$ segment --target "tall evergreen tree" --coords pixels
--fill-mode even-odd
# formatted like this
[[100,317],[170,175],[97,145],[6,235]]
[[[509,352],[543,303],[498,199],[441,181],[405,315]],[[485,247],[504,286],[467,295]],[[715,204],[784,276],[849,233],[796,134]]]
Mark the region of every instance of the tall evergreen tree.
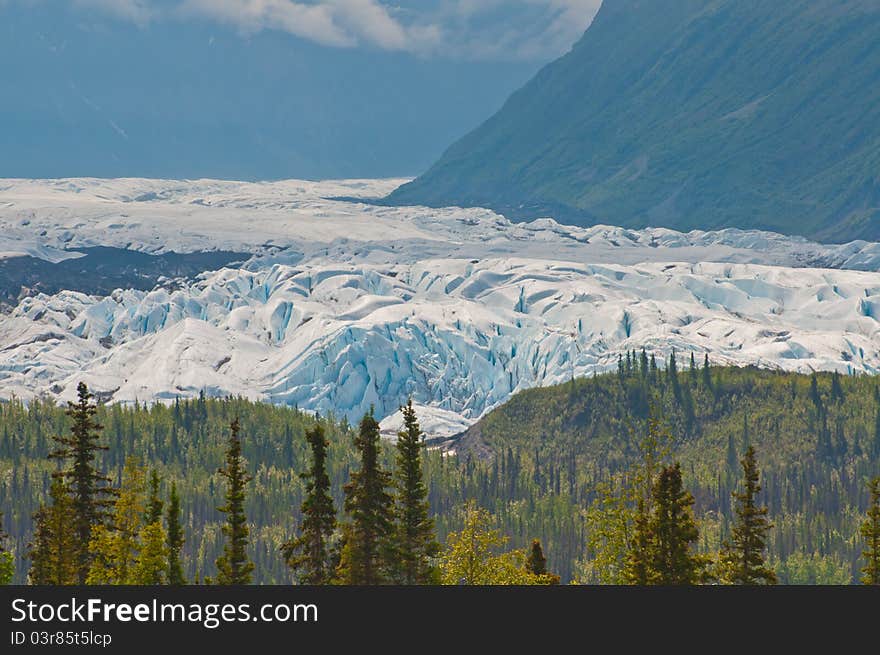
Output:
[[32,540],[28,545],[28,557],[31,563],[28,579],[31,584],[40,585],[73,585],[78,583],[76,540],[75,526],[71,520],[73,501],[66,484],[61,476],[52,476],[48,503],[41,506],[34,517],[34,531]]
[[841,377],[839,372],[835,371],[832,374],[832,379],[830,397],[831,395],[832,400],[839,401],[843,400],[844,394],[841,382]]
[[160,497],[159,492],[160,480],[157,472],[154,468],[151,472],[149,480],[149,495],[147,503],[145,522],[146,524],[161,523],[164,503]]
[[810,390],[809,395],[817,411],[820,411],[822,407],[822,401],[818,386],[818,378],[815,372],[811,375],[810,386]]
[[734,474],[739,463],[736,446],[734,440],[733,434],[732,432],[728,434],[728,440],[726,454],[726,459],[727,471],[732,474]]
[[222,585],[242,585],[249,584],[254,566],[248,557],[246,551],[249,539],[249,530],[245,513],[245,486],[252,479],[245,471],[240,435],[240,421],[236,417],[230,425],[231,432],[227,446],[225,467],[218,471],[226,481],[225,504],[217,510],[227,515],[222,530],[226,538],[222,555],[216,560],[217,574],[216,583]]
[[169,585],[186,585],[180,554],[184,541],[183,530],[180,520],[180,502],[175,483],[172,482],[168,506],[166,512],[166,530],[167,564],[166,578]]
[[93,396],[82,381],[77,387],[78,401],[69,403],[67,414],[71,420],[70,435],[58,435],[54,437],[60,446],[48,455],[52,458],[70,462],[62,474],[66,479],[73,501],[69,519],[74,525],[76,537],[74,548],[77,566],[77,579],[80,584],[85,584],[91,565],[92,557],[89,547],[93,530],[104,522],[114,491],[109,485],[110,479],[98,471],[96,460],[97,453],[109,449],[99,443],[102,427],[96,420],[97,407],[92,401]]
[[429,515],[427,491],[423,478],[422,463],[423,435],[410,399],[403,409],[404,427],[398,434],[395,487],[395,514],[396,546],[395,561],[397,565],[398,581],[405,584],[428,584],[436,580],[437,572],[431,561],[441,549],[434,536],[434,521]]
[[331,484],[326,465],[328,444],[323,427],[319,422],[311,429],[306,431],[306,437],[311,449],[312,457],[310,469],[302,476],[306,481],[306,496],[301,506],[301,511],[303,518],[299,537],[282,545],[282,553],[288,565],[295,573],[302,584],[321,585],[330,583],[334,575],[333,564],[333,555],[330,541],[336,527],[336,514],[331,493]]
[[872,457],[880,458],[880,403],[879,401],[876,407],[873,438],[870,445],[870,453]]
[[380,431],[372,410],[363,417],[355,441],[355,445],[360,455],[361,465],[359,470],[351,474],[350,482],[345,485],[345,509],[352,521],[344,528],[344,543],[339,571],[342,582],[351,585],[370,585],[381,584],[387,581],[392,550],[393,527],[392,514],[392,498],[388,491],[391,481],[391,475],[381,467],[379,460]]
[[655,546],[648,509],[644,498],[639,496],[633,520],[632,535],[628,545],[623,575],[625,581],[629,584],[642,586],[653,584],[657,576],[653,568],[654,564],[653,555]]
[[861,570],[862,574],[861,583],[868,585],[880,585],[880,476],[873,478],[869,483],[869,506],[866,519],[859,531],[865,544],[865,549],[862,554],[866,564]]
[[653,489],[653,511],[649,526],[652,542],[651,568],[656,575],[656,583],[662,585],[684,585],[695,584],[700,580],[701,566],[700,559],[690,550],[700,535],[692,511],[694,500],[691,494],[683,488],[680,466],[677,464],[662,468]]
[[732,531],[732,543],[725,544],[722,558],[725,562],[729,583],[743,585],[776,584],[775,572],[765,564],[764,556],[768,533],[772,526],[768,519],[768,508],[757,506],[757,496],[761,490],[760,479],[754,448],[750,446],[741,462],[744,477],[743,490],[733,492],[733,497],[736,502],[736,521]]

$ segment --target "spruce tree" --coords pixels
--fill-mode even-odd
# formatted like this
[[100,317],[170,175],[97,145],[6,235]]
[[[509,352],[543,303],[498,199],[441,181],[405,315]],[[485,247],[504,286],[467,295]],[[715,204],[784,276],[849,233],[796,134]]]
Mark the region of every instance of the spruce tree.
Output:
[[88,576],[92,558],[89,548],[93,530],[104,523],[114,490],[109,486],[110,479],[99,472],[96,461],[97,453],[109,449],[99,443],[102,427],[96,420],[97,407],[92,401],[93,396],[82,381],[77,387],[78,401],[69,403],[67,414],[71,420],[70,435],[56,435],[54,438],[60,446],[49,454],[50,458],[69,461],[68,468],[63,473],[72,496],[71,514],[69,519],[74,525],[76,539],[73,545],[77,570],[77,582],[84,584]]
[[821,397],[818,386],[818,378],[815,372],[811,375],[810,386],[810,390],[809,395],[817,411],[821,410],[822,406],[822,402]]
[[402,408],[404,423],[403,429],[398,433],[395,484],[396,489],[395,504],[396,551],[395,560],[398,566],[398,581],[404,584],[428,584],[436,580],[436,571],[431,561],[441,551],[434,535],[434,521],[429,515],[427,491],[423,478],[421,453],[424,446],[423,435],[410,399],[407,405]]
[[640,497],[637,501],[633,522],[632,536],[629,541],[624,566],[623,577],[627,584],[643,586],[655,583],[656,576],[653,567],[654,540],[651,530],[650,516],[644,499]]
[[768,531],[773,527],[768,520],[768,508],[757,506],[757,496],[761,489],[760,478],[754,448],[750,446],[741,462],[744,479],[744,487],[742,492],[734,491],[736,521],[732,531],[732,543],[726,543],[722,557],[726,561],[729,583],[743,585],[776,584],[776,576],[773,570],[766,565],[764,558]]
[[734,440],[733,433],[729,433],[726,454],[726,459],[727,471],[732,474],[735,473],[738,464],[737,449]]
[[841,379],[839,372],[835,371],[832,374],[832,379],[830,397],[831,395],[832,400],[839,401],[844,400],[844,393],[842,388]]
[[700,559],[692,553],[691,548],[700,536],[691,510],[695,499],[683,488],[681,471],[679,464],[662,468],[653,489],[653,506],[649,529],[652,540],[651,553],[651,568],[656,577],[655,582],[661,585],[686,585],[695,584],[700,580],[701,566]]
[[225,504],[217,510],[227,515],[222,530],[226,538],[222,555],[216,560],[217,574],[216,583],[222,585],[242,585],[249,584],[254,566],[249,560],[246,551],[249,539],[249,530],[245,513],[245,486],[252,479],[245,471],[241,444],[239,419],[235,417],[230,427],[231,432],[227,446],[225,467],[218,471],[226,481]]
[[873,438],[870,445],[870,453],[873,458],[880,458],[880,403],[878,403],[875,414],[874,431]]
[[159,495],[160,480],[157,472],[154,468],[151,472],[149,482],[149,495],[147,505],[145,520],[145,524],[159,523],[161,524],[163,508],[164,504]]
[[526,570],[535,575],[542,575],[547,573],[546,560],[540,540],[534,539],[532,542],[528,558],[526,564]]
[[351,518],[350,522],[344,529],[344,544],[339,570],[341,582],[351,585],[370,585],[381,584],[387,581],[392,555],[392,498],[388,491],[391,481],[390,473],[382,469],[379,461],[380,441],[380,430],[371,410],[361,421],[358,434],[354,441],[360,456],[360,469],[352,473],[350,481],[345,487],[345,510]]
[[865,549],[862,554],[866,565],[861,569],[862,575],[861,582],[866,585],[880,585],[880,476],[872,479],[869,483],[869,492],[870,496],[867,517],[860,529],[860,533],[865,545]]
[[311,449],[312,457],[310,469],[301,476],[306,480],[306,496],[301,506],[301,511],[303,518],[299,537],[282,545],[282,553],[288,566],[293,570],[300,582],[313,585],[329,584],[333,577],[333,554],[330,542],[336,526],[336,514],[331,493],[331,483],[327,470],[327,451],[329,444],[325,436],[323,426],[317,422],[312,429],[306,431],[306,439]]
[[186,585],[180,554],[184,542],[183,529],[180,522],[180,502],[175,483],[172,482],[168,506],[166,512],[166,528],[167,566],[166,577],[168,585]]
[[556,585],[560,583],[560,576],[548,572],[547,568],[546,559],[540,539],[533,539],[525,565],[526,572],[543,580],[546,580],[546,584]]
[[42,505],[34,516],[34,532],[31,541],[28,545],[28,557],[31,563],[28,579],[31,584],[40,585],[73,585],[78,583],[78,579],[75,524],[71,521],[73,500],[61,475],[52,477],[48,504]]

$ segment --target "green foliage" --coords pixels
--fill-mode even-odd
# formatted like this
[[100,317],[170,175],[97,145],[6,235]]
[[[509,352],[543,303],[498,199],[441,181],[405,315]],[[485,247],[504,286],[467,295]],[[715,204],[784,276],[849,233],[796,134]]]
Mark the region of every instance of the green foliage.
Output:
[[[616,373],[523,392],[492,412],[452,446],[456,454],[443,456],[431,447],[421,452],[424,482],[438,541],[444,544],[449,533],[462,531],[464,516],[458,509],[471,498],[491,512],[497,529],[509,539],[509,548],[527,550],[534,538],[541,538],[550,569],[567,581],[621,583],[622,556],[631,535],[636,483],[645,458],[641,448],[652,411],[662,427],[655,462],[680,461],[684,485],[695,497],[694,512],[702,535],[695,546],[700,555],[715,554],[731,534],[734,511],[732,493],[740,482],[739,467],[727,467],[730,441],[737,460],[743,456],[742,428],[748,416],[749,440],[760,454],[762,486],[757,503],[768,508],[767,560],[778,563],[801,551],[827,556],[848,566],[852,580],[860,575],[863,545],[857,536],[869,505],[863,482],[879,474],[877,378],[866,376],[841,376],[844,402],[830,401],[831,375],[816,374],[816,389],[832,438],[832,451],[818,455],[822,418],[810,396],[811,376],[746,368],[711,368],[694,384],[690,375],[679,373],[681,388],[690,387],[695,412],[690,435],[685,434],[686,419],[652,353],[646,353],[621,380]],[[350,425],[327,414],[319,419],[295,409],[241,400],[201,398],[154,405],[99,405],[95,417],[111,450],[96,452],[96,467],[118,481],[127,456],[134,455],[157,471],[165,489],[175,486],[180,498],[180,525],[187,538],[179,553],[185,579],[200,580],[215,576],[214,564],[226,543],[216,509],[224,492],[224,478],[216,471],[224,465],[229,424],[233,416],[241,417],[243,461],[252,479],[244,503],[250,534],[246,554],[254,564],[253,581],[262,584],[289,584],[291,575],[279,548],[299,532],[307,481],[295,473],[309,468],[312,454],[304,433],[320,423],[327,437],[327,470],[334,507],[343,508],[344,486],[360,462]],[[0,505],[12,552],[24,553],[35,540],[33,515],[48,501],[55,465],[45,457],[52,448],[52,435],[69,432],[72,419],[49,400],[24,402],[0,402]],[[380,443],[378,457],[384,471],[394,469],[394,444]],[[16,556],[16,583],[26,582],[28,559]]]
[[547,560],[544,554],[542,545],[539,539],[533,539],[525,564],[525,571],[529,574],[545,581],[545,584],[555,585],[560,583],[560,576],[548,572],[547,567]]
[[31,564],[28,579],[31,584],[40,585],[72,585],[78,583],[78,564],[76,544],[77,535],[71,518],[73,501],[62,475],[56,475],[51,477],[48,504],[42,505],[34,515],[34,530],[31,541],[28,545],[28,558]]
[[860,534],[866,547],[862,553],[865,563],[861,570],[862,575],[861,580],[864,585],[880,585],[880,477],[874,477],[869,483],[869,506],[866,518],[860,529]]
[[250,583],[254,565],[247,557],[247,548],[249,540],[249,529],[245,512],[245,487],[253,478],[246,472],[242,454],[240,431],[240,421],[237,416],[230,425],[230,435],[227,446],[225,467],[219,470],[220,475],[226,480],[225,504],[217,509],[226,515],[226,519],[221,530],[227,539],[222,554],[216,561],[217,573],[216,583],[222,585],[244,585]]
[[166,579],[169,585],[182,585],[186,584],[181,558],[181,550],[185,541],[183,530],[180,520],[180,500],[177,490],[176,483],[172,483],[166,515],[166,534],[167,560]]
[[6,541],[8,536],[3,529],[3,513],[0,511],[0,585],[7,585],[11,583],[14,575],[14,558],[12,553],[6,550]]
[[133,573],[141,546],[140,533],[145,523],[146,493],[146,473],[133,456],[126,463],[121,487],[109,523],[98,525],[93,531],[90,546],[92,561],[86,583],[91,584],[114,585],[133,584]]
[[625,570],[630,544],[630,532],[634,519],[633,511],[628,507],[626,495],[620,487],[622,483],[619,476],[614,481],[600,483],[596,490],[596,496],[584,513],[587,557],[576,564],[575,580],[581,584],[595,584],[618,585],[628,582]]
[[657,575],[654,568],[655,564],[653,559],[656,542],[655,536],[652,531],[651,518],[646,500],[638,497],[636,509],[632,519],[632,536],[625,545],[625,560],[621,582],[629,584],[643,586],[658,583]]
[[393,556],[397,581],[404,584],[428,584],[436,581],[437,575],[433,562],[441,548],[436,541],[434,521],[431,517],[426,488],[423,480],[422,461],[422,451],[424,447],[424,437],[410,400],[403,409],[404,427],[398,434],[396,453],[394,512],[395,551]]
[[139,536],[139,551],[130,578],[130,583],[136,585],[160,585],[165,584],[167,579],[168,557],[167,535],[160,521],[156,521],[143,526]]
[[736,520],[730,541],[725,543],[721,557],[723,574],[722,581],[740,585],[776,584],[776,575],[765,563],[764,555],[766,547],[767,535],[772,527],[767,518],[768,509],[757,505],[757,498],[761,488],[754,447],[750,446],[741,462],[743,471],[744,490],[734,492]]
[[73,498],[71,519],[76,530],[76,539],[73,545],[77,564],[77,579],[80,584],[85,583],[90,571],[92,558],[90,544],[94,530],[102,526],[113,491],[109,486],[110,479],[99,471],[95,460],[98,452],[107,450],[107,446],[99,444],[103,427],[94,419],[98,409],[92,401],[93,396],[82,381],[77,387],[78,401],[70,403],[67,413],[71,420],[70,435],[59,435],[53,436],[59,447],[49,454],[49,458],[67,462],[68,468],[63,471]]
[[345,485],[345,510],[351,518],[343,532],[343,547],[338,572],[341,583],[352,585],[374,585],[388,582],[394,569],[392,528],[393,524],[392,507],[393,500],[388,490],[391,484],[391,475],[380,464],[380,428],[371,411],[362,418],[358,434],[354,442],[360,457],[360,469],[351,473],[351,481]]
[[531,573],[537,575],[543,575],[547,573],[546,558],[544,555],[540,540],[534,539],[532,543],[526,564],[526,570]]
[[311,448],[312,460],[309,470],[301,476],[307,480],[306,489],[306,497],[301,506],[301,511],[303,518],[299,537],[282,545],[282,552],[288,565],[294,572],[302,583],[315,585],[328,584],[334,576],[334,556],[331,541],[336,525],[336,514],[331,493],[331,483],[326,468],[328,443],[323,428],[319,423],[306,432],[305,436]]
[[697,583],[701,575],[701,563],[691,549],[700,534],[692,514],[693,496],[683,488],[680,464],[662,468],[653,489],[653,504],[648,521],[650,574],[648,578],[649,582],[664,585],[685,585]]
[[[246,550],[255,567],[254,581],[279,585],[290,581],[290,574],[278,549],[296,531],[305,485],[293,471],[306,469],[309,455],[304,433],[316,423],[314,417],[294,409],[236,399],[199,398],[169,404],[98,405],[96,420],[105,426],[103,439],[111,449],[96,453],[96,465],[114,480],[120,480],[125,459],[131,454],[156,469],[167,487],[174,484],[179,495],[181,528],[187,539],[179,553],[185,579],[215,577],[214,562],[222,553],[224,542],[221,526],[222,515],[215,512],[225,487],[218,471],[224,464],[229,424],[233,416],[240,415],[242,428],[249,437],[241,444],[248,471],[254,478],[244,503],[253,537]],[[49,493],[54,464],[45,458],[51,449],[51,435],[69,431],[71,420],[61,408],[46,400],[35,400],[26,404],[19,401],[0,402],[0,511],[4,511],[12,549],[24,553],[33,538],[33,516]],[[342,488],[356,459],[348,425],[329,416],[320,419],[329,441],[328,466],[335,506],[342,506]],[[15,581],[25,583],[29,561],[17,556]]]
[[0,585],[7,585],[12,583],[15,569],[14,564],[14,558],[12,552],[5,551],[0,553]]
[[[559,386],[525,391],[490,413],[454,445],[463,469],[472,471],[467,493],[492,509],[515,546],[525,547],[536,533],[553,542],[551,565],[567,580],[620,583],[623,534],[629,539],[636,499],[630,494],[643,457],[636,434],[647,434],[649,418],[660,420],[667,434],[659,460],[680,461],[684,485],[694,495],[694,514],[702,536],[694,546],[699,555],[714,555],[731,535],[734,510],[732,495],[740,481],[739,467],[731,465],[752,445],[761,453],[762,487],[756,502],[768,508],[767,558],[776,562],[804,549],[847,562],[856,577],[862,550],[854,538],[867,508],[861,481],[880,473],[880,457],[872,454],[878,414],[877,379],[870,376],[841,376],[839,381],[845,401],[831,402],[831,374],[802,375],[751,368],[711,368],[694,383],[690,376],[678,374],[681,388],[690,387],[694,412],[689,435],[685,408],[676,399],[666,374],[658,374],[653,382],[650,363],[646,376],[636,367],[632,372],[571,381]],[[822,450],[822,432],[840,433],[828,450]],[[609,501],[608,488],[613,499],[628,499],[623,507]],[[449,521],[438,518],[441,535]],[[596,547],[601,543],[610,546],[610,552]]]
[[160,481],[158,473],[155,468],[150,471],[149,486],[149,496],[147,502],[145,521],[146,524],[161,522],[164,503],[161,498],[159,493]]
[[448,585],[530,585],[553,584],[559,579],[546,574],[536,574],[528,570],[527,559],[523,551],[497,552],[509,541],[493,526],[494,520],[490,513],[471,501],[466,504],[463,511],[464,518],[462,531],[449,534],[446,548],[441,557],[441,583]]
[[778,579],[781,584],[794,585],[849,585],[852,581],[851,567],[835,555],[822,555],[814,553],[795,552],[777,564],[775,568]]

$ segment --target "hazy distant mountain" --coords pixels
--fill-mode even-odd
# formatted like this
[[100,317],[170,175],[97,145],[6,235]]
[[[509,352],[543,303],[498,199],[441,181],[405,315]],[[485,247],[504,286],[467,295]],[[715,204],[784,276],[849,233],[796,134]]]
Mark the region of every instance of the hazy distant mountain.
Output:
[[831,241],[880,236],[880,2],[865,0],[607,0],[590,28],[570,53],[546,67],[482,126],[453,145],[426,174],[393,193],[389,201],[401,204],[487,206],[516,219],[551,215],[559,220],[576,224],[609,223],[628,227],[663,226],[679,229],[733,227],[766,229]]
[[84,3],[0,2],[0,177],[139,176],[169,178],[206,177],[244,179],[412,176],[425,169],[448,145],[500,107],[507,95],[533,75],[539,64],[534,61],[466,61],[440,57],[430,58],[366,47],[333,49],[274,30],[246,36],[236,29],[208,22],[171,20],[138,26],[86,8]]

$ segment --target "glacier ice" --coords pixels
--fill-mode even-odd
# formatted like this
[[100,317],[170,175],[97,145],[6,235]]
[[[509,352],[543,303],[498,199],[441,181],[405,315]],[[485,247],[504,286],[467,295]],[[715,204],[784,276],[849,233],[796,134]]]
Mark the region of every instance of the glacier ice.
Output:
[[[880,245],[862,242],[831,247],[769,233],[737,231],[679,233],[660,229],[634,231],[605,226],[579,229],[547,219],[517,225],[485,209],[378,208],[354,201],[327,200],[328,196],[380,195],[400,181],[238,183],[210,181],[101,180],[6,180],[0,191],[0,225],[7,239],[56,258],[64,245],[115,245],[147,250],[235,249],[254,253],[243,267],[204,272],[198,279],[150,291],[120,290],[101,298],[70,291],[24,298],[10,314],[0,315],[0,395],[29,398],[42,393],[70,399],[80,379],[115,401],[163,400],[199,394],[237,394],[346,416],[354,422],[373,406],[386,434],[395,433],[398,407],[412,396],[432,436],[457,431],[518,391],[613,368],[622,350],[645,347],[665,357],[670,351],[708,353],[714,362],[809,371],[876,372],[880,367]],[[35,241],[35,228],[46,234]]]

